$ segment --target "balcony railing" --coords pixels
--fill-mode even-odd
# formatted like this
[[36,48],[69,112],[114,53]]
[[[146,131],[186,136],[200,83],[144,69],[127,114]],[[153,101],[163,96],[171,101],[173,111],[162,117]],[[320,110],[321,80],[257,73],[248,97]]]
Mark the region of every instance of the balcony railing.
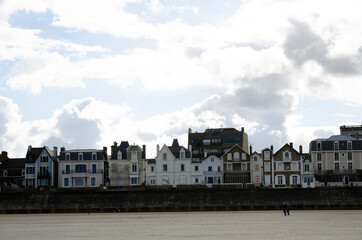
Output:
[[314,174],[317,175],[335,174],[361,174],[362,172],[361,170],[351,169],[342,169],[338,170],[318,170],[314,171]]
[[50,173],[48,172],[40,172],[37,174],[38,178],[49,178],[50,177]]
[[101,174],[103,173],[103,169],[96,169],[96,171],[91,170],[93,169],[89,169],[84,172],[76,172],[75,170],[65,171],[67,170],[62,170],[62,174]]
[[204,175],[207,176],[212,176],[210,175],[216,176],[214,175],[218,176],[217,175],[221,176],[222,174],[222,172],[220,171],[204,171]]
[[248,173],[251,171],[243,170],[224,170],[224,172],[231,173]]

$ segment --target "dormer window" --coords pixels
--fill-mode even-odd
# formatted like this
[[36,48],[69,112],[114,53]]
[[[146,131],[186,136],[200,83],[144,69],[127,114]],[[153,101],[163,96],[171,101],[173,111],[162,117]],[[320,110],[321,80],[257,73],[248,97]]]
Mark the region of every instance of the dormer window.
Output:
[[339,142],[335,141],[337,142],[334,142],[334,150],[338,151],[339,149]]
[[70,153],[66,153],[66,161],[69,161],[70,159]]
[[96,153],[92,153],[92,160],[97,160],[97,156]]
[[122,158],[122,152],[119,150],[117,154],[117,160],[121,160]]
[[352,143],[353,142],[349,141],[347,143],[347,150],[352,150]]
[[185,152],[184,151],[180,151],[180,158],[185,158]]
[[322,142],[317,142],[317,151],[321,151],[322,150],[321,143]]
[[78,156],[78,160],[83,160],[83,153],[79,153]]
[[290,160],[290,152],[284,152],[284,160]]

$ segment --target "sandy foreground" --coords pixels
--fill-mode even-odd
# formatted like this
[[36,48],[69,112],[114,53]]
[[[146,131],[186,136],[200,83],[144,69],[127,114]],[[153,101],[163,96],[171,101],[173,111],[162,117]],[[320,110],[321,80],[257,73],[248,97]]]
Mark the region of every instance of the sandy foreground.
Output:
[[0,240],[19,239],[36,240],[43,239],[127,239],[137,240],[141,239],[145,240],[150,239],[218,239],[222,240],[231,239],[326,239],[362,240],[362,211],[291,211],[291,216],[284,216],[281,211],[243,211],[239,212],[197,212],[175,213],[136,213],[76,214],[36,214],[0,215]]

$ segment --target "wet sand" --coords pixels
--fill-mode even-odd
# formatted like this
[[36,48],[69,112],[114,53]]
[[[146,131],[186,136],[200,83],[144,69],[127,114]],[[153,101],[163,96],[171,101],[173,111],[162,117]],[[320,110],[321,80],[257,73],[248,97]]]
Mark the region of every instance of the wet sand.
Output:
[[45,239],[125,239],[129,240],[168,239],[218,239],[222,240],[233,239],[291,239],[296,240],[303,239],[333,239],[358,240],[362,239],[362,211],[291,211],[291,216],[284,216],[282,211],[242,211],[238,212],[197,212],[175,213],[105,213],[95,214],[36,214],[0,215],[0,240],[19,239],[36,240]]

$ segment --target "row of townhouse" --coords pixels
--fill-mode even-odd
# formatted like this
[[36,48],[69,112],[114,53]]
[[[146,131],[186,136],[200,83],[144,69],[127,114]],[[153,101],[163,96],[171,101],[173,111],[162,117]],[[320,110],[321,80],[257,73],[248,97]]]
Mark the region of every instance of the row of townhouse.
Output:
[[170,146],[157,147],[157,153],[154,159],[146,159],[146,146],[130,145],[127,141],[123,141],[118,145],[116,141],[111,147],[110,155],[107,155],[107,148],[99,149],[80,149],[68,150],[62,147],[58,155],[57,146],[52,149],[45,146],[37,148],[29,146],[25,158],[10,159],[4,150],[0,156],[0,183],[2,187],[10,186],[32,188],[54,187],[65,188],[76,188],[108,186],[112,187],[146,185],[167,185],[175,187],[181,185],[207,185],[230,184],[264,186],[277,188],[288,187],[308,187],[323,186],[362,185],[362,141],[358,138],[362,132],[362,126],[341,126],[341,135],[336,135],[329,138],[312,140],[310,144],[309,153],[303,153],[301,145],[298,151],[293,148],[293,143],[286,144],[275,152],[273,146],[263,149],[260,153],[252,151],[252,147],[247,145],[248,137],[242,128],[241,131],[231,128],[207,129],[202,133],[193,132],[189,128],[188,137],[189,143],[187,148],[179,145],[176,138]]

